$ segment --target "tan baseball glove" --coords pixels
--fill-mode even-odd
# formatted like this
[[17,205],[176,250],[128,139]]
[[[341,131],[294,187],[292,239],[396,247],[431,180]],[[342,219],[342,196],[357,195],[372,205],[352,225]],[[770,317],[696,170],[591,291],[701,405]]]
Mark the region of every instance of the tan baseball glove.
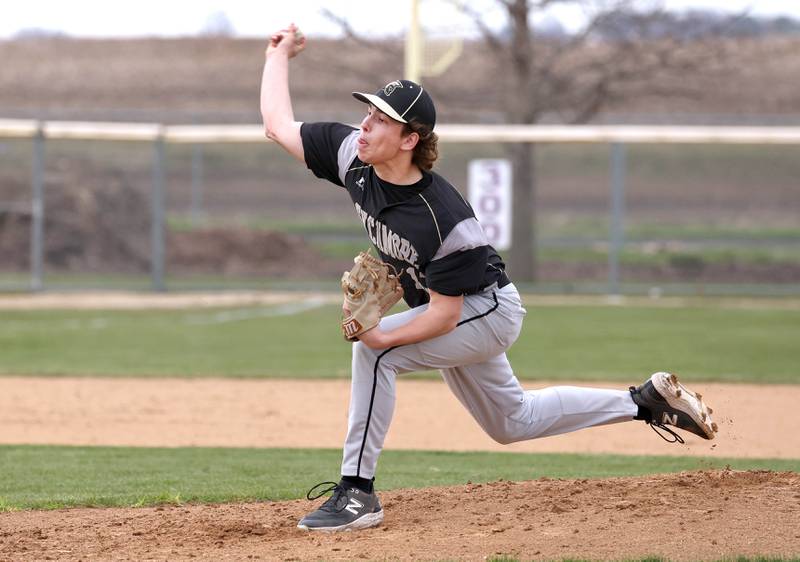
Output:
[[366,251],[353,258],[355,265],[350,271],[343,274],[341,284],[344,295],[344,307],[350,314],[342,320],[342,332],[347,341],[357,341],[359,335],[376,326],[382,317],[404,294],[394,267],[371,255]]

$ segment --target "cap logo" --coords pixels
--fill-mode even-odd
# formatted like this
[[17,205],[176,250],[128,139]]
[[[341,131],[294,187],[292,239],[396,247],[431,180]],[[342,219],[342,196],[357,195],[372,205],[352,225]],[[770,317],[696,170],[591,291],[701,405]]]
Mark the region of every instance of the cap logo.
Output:
[[402,83],[398,79],[389,83],[383,88],[383,93],[388,97],[398,88],[402,89],[403,87]]

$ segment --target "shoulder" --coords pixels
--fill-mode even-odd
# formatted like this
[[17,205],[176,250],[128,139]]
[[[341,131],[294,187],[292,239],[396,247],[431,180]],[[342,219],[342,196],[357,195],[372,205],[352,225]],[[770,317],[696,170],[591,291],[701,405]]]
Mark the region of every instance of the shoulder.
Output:
[[305,142],[311,141],[318,142],[328,142],[332,144],[338,145],[349,136],[358,130],[351,126],[336,122],[304,122],[301,126],[301,135]]
[[431,209],[435,213],[442,223],[443,227],[447,226],[451,227],[465,219],[470,218],[475,216],[471,206],[460,192],[448,181],[443,177],[438,174],[431,172],[433,178],[430,188],[426,190],[424,194]]
[[328,180],[339,185],[344,185],[346,172],[350,167],[357,154],[357,144],[358,130],[351,126],[335,122],[316,122],[314,123],[302,123],[300,131],[306,164],[317,176]]

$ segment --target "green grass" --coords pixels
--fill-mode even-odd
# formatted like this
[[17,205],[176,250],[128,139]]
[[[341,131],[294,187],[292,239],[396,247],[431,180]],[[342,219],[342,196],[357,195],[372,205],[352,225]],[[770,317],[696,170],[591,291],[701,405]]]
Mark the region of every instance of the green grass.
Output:
[[642,373],[660,370],[674,371],[695,379],[723,381],[800,383],[796,342],[800,336],[800,315],[797,311],[684,308],[655,309],[644,307],[557,307],[553,309],[535,308],[529,311],[522,337],[509,354],[516,371],[523,375],[532,373],[535,377],[576,378],[591,380],[636,380]]
[[[342,451],[331,449],[129,448],[121,447],[0,446],[0,510],[86,506],[136,506],[190,502],[209,503],[286,500],[304,497],[306,491],[316,483],[337,478]],[[383,466],[377,480],[380,490],[452,485],[499,480],[526,480],[546,476],[552,478],[598,478],[730,467],[736,469],[766,469],[784,471],[800,471],[800,460],[743,459],[569,454],[473,453],[454,453],[411,451],[385,451],[382,456]]]
[[[343,341],[338,331],[340,308],[334,304],[291,315],[281,315],[281,307],[164,311],[3,311],[0,326],[0,374],[33,375],[185,376],[328,378],[349,376],[350,346]],[[714,306],[712,300],[695,299],[680,307],[620,306],[529,306],[522,334],[508,354],[516,373],[523,379],[636,381],[656,370],[673,370],[693,380],[769,383],[800,383],[797,344],[800,339],[800,312],[778,306],[742,309]]]

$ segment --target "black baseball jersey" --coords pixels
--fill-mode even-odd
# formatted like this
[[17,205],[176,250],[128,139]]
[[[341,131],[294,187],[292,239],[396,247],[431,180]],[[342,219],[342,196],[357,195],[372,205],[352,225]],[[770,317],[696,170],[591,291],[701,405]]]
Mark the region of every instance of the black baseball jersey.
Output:
[[397,186],[381,180],[371,166],[360,161],[357,156],[358,129],[339,123],[303,123],[301,132],[306,164],[314,174],[346,189],[354,204],[357,215],[382,259],[394,266],[399,273],[406,303],[413,308],[429,301],[428,289],[450,296],[473,294],[497,281],[500,287],[508,283],[504,263],[489,243],[469,204],[452,185],[436,173],[423,172],[423,179],[410,186]]

